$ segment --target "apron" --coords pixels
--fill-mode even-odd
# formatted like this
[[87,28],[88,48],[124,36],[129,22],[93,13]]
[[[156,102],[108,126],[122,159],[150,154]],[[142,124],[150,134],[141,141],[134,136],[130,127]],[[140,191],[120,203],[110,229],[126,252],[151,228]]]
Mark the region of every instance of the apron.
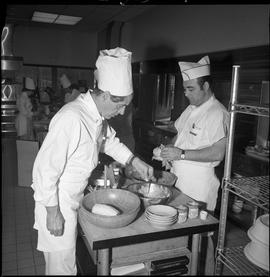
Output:
[[[77,218],[78,214],[77,212],[84,195],[84,191],[88,183],[88,179],[91,174],[91,172],[84,176],[75,176],[65,171],[63,179],[62,177],[57,185],[59,190],[58,197],[59,195],[59,204],[61,212],[65,220],[64,227],[64,232],[62,236],[57,236],[51,235],[47,228],[46,224],[47,212],[45,206],[36,201],[35,206],[35,219],[34,228],[38,230],[38,237],[37,250],[45,252],[59,251],[69,249],[76,247],[77,229]],[[107,124],[102,124],[100,127],[100,132],[96,140],[95,146],[97,150],[92,160],[92,166],[93,170],[97,166],[99,149],[100,151],[104,137],[104,130]]]
[[219,181],[215,174],[214,167],[204,166],[196,164],[196,162],[188,161],[174,161],[171,171],[173,173],[178,177],[175,186],[187,195],[196,200],[204,202],[207,204],[207,210],[212,211],[215,209],[217,197],[218,190],[220,182]]

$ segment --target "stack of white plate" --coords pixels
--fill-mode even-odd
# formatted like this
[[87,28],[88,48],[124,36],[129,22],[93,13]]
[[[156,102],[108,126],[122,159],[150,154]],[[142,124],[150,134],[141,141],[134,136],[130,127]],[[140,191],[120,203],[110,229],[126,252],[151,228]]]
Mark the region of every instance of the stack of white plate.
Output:
[[162,227],[160,228],[166,227],[172,225],[176,223],[178,219],[178,212],[176,208],[166,205],[152,205],[148,207],[147,207],[145,211],[145,216],[148,222],[152,224],[155,227]]
[[244,253],[249,260],[256,265],[264,269],[265,270],[269,271],[269,214],[265,214],[257,218],[256,222],[255,223],[248,231],[248,235],[251,240],[245,247],[244,249]]

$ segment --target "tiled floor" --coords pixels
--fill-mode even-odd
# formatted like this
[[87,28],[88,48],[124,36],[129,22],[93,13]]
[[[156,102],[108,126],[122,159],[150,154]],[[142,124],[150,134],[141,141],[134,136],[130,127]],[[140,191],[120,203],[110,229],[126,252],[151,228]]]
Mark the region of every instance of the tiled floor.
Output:
[[[16,145],[16,141],[13,139],[6,139],[2,138],[2,275],[44,275],[45,269],[45,265],[43,253],[36,250],[37,233],[33,228],[34,219],[33,215],[34,203],[32,195],[33,193],[31,187],[21,187],[17,185],[17,168]],[[231,224],[228,224],[227,245],[232,246],[243,245],[243,242],[248,242],[248,238],[245,232]],[[224,270],[224,275],[231,274]]]

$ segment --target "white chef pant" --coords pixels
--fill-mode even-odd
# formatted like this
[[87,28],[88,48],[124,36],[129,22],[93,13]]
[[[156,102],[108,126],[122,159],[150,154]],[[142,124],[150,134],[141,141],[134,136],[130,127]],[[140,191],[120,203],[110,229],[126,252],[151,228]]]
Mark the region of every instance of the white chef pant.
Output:
[[61,250],[63,251],[44,252],[45,262],[45,275],[77,275],[76,258],[75,252],[75,248],[71,248],[73,249]]

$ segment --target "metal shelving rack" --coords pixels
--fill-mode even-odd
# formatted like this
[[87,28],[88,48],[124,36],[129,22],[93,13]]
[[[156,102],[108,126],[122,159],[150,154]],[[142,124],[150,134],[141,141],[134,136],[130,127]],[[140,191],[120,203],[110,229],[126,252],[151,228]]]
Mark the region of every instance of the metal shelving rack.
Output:
[[[227,266],[235,275],[257,275],[268,276],[270,273],[264,270],[250,262],[245,256],[244,251],[244,246],[228,248],[224,247],[227,216],[229,191],[230,192],[252,203],[256,208],[259,207],[265,211],[266,213],[269,212],[269,176],[248,177],[238,178],[231,178],[231,171],[235,123],[236,113],[241,113],[269,117],[269,107],[259,107],[241,104],[243,105],[237,104],[237,96],[239,80],[239,75],[240,65],[234,65],[233,67],[231,91],[230,111],[230,125],[228,135],[228,141],[225,158],[224,175],[222,182],[222,193],[219,230],[218,237],[218,242],[216,252],[216,256],[215,275],[221,275],[221,270],[223,265]],[[256,220],[256,214],[255,212],[254,221]]]

